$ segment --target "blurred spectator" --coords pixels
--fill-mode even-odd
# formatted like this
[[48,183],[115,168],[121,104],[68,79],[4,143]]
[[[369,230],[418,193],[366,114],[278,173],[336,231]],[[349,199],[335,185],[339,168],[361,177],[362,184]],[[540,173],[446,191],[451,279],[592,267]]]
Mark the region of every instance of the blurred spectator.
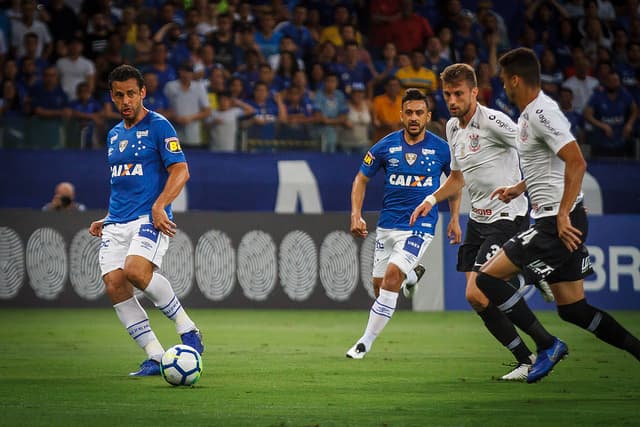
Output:
[[373,135],[373,142],[376,142],[389,133],[398,130],[402,127],[401,119],[402,99],[401,91],[402,91],[400,80],[394,76],[389,76],[384,84],[385,93],[374,97],[372,108],[372,120],[374,132]]
[[556,63],[556,58],[553,50],[549,48],[545,48],[542,53],[540,60],[541,70],[541,87],[544,92],[555,99],[557,99],[560,87],[564,80],[564,76],[561,70]]
[[568,16],[571,20],[576,22],[584,16],[584,0],[567,0],[562,4]]
[[278,89],[275,83],[275,76],[274,72],[271,68],[268,63],[260,63],[258,71],[258,80],[266,83],[271,94],[278,92]]
[[21,66],[22,62],[26,59],[32,59],[36,67],[36,73],[38,78],[42,78],[42,73],[49,64],[47,60],[42,57],[38,55],[37,51],[38,41],[38,36],[34,33],[27,33],[24,37],[23,43],[25,48],[25,52],[23,56],[19,56],[18,63],[19,68],[23,68]]
[[232,99],[245,99],[247,96],[246,89],[242,79],[239,77],[235,76],[230,79],[228,84],[230,92]]
[[594,126],[594,130],[587,133],[587,142],[591,147],[592,156],[621,157],[630,157],[634,156],[633,132],[638,113],[638,108],[632,96],[621,85],[620,78],[617,72],[613,71],[608,75],[604,84],[604,90],[596,91],[590,99],[584,111],[584,117],[586,121]]
[[271,55],[267,58],[270,65],[272,69],[276,70],[279,68],[280,58],[281,54],[285,52],[290,52],[295,56],[297,64],[299,69],[305,69],[304,61],[300,57],[300,53],[298,47],[292,38],[286,35],[283,35],[280,40],[278,53]]
[[316,92],[314,100],[314,105],[317,121],[320,125],[319,130],[321,137],[323,152],[335,152],[337,145],[337,128],[345,124],[347,117],[348,107],[344,93],[338,89],[339,77],[333,73],[329,73],[325,75],[322,88]]
[[224,66],[216,61],[215,54],[215,50],[212,45],[207,43],[203,45],[200,49],[199,56],[202,62],[204,69],[204,78],[210,75],[213,69],[219,68],[224,70]]
[[424,50],[428,38],[435,35],[427,19],[415,13],[413,9],[413,0],[402,0],[401,13],[400,18],[391,23],[390,36],[396,45],[398,51],[406,53],[411,52],[417,49]]
[[437,36],[432,36],[427,39],[426,46],[426,58],[425,67],[433,71],[436,76],[439,76],[442,71],[449,65],[452,63],[443,53],[441,41]]
[[152,60],[150,65],[143,68],[143,72],[154,72],[158,77],[159,90],[163,90],[166,83],[177,79],[177,74],[175,69],[167,61],[167,47],[161,42],[155,42],[152,51]]
[[438,37],[442,46],[441,55],[446,59],[453,63],[457,61],[458,55],[453,44],[453,33],[450,27],[442,27],[438,33]]
[[187,39],[186,43],[187,51],[187,58],[182,61],[189,61],[193,65],[194,73],[194,80],[206,79],[208,75],[205,74],[205,66],[201,57],[200,56],[201,46],[202,48],[200,36],[194,32],[187,34]]
[[92,93],[94,88],[94,81],[96,73],[96,69],[94,63],[82,55],[83,45],[82,40],[78,38],[74,38],[69,43],[68,52],[68,56],[57,61],[56,66],[60,73],[62,87],[66,94],[69,100],[75,100],[77,94],[76,90],[79,83],[84,82],[88,84],[90,93]]
[[638,78],[640,75],[640,42],[628,42],[626,53],[627,60],[617,64],[617,69],[619,72],[623,85],[629,88],[638,85]]
[[309,130],[309,125],[315,123],[316,119],[314,115],[314,108],[311,101],[306,94],[306,90],[298,84],[290,86],[284,93],[284,102],[287,112],[287,116],[286,125],[281,133],[283,139],[304,140],[309,139],[310,135]]
[[202,121],[210,115],[211,111],[205,87],[201,82],[193,80],[193,66],[190,62],[186,62],[180,65],[178,80],[171,81],[166,84],[163,91],[169,101],[171,114],[168,117],[174,125],[182,146],[189,147],[198,147],[202,146]]
[[582,113],[589,99],[599,84],[597,79],[588,75],[589,69],[589,60],[583,55],[577,55],[575,58],[575,68],[576,74],[563,82],[563,86],[571,89],[573,96],[573,107],[575,111]]
[[236,151],[238,120],[245,116],[249,116],[255,113],[254,107],[236,98],[232,98],[230,92],[226,91],[222,91],[217,94],[218,110],[213,110],[205,122],[209,131],[209,149],[212,151],[220,151],[231,152]]
[[238,64],[238,60],[240,53],[235,44],[234,35],[232,31],[233,19],[231,15],[227,13],[218,15],[217,22],[218,25],[217,30],[209,34],[209,41],[214,47],[217,61],[224,65],[227,70],[234,70]]
[[[342,27],[347,24],[352,24],[350,14],[348,8],[344,5],[338,4],[334,9],[334,17],[333,24],[324,28],[320,34],[320,43],[327,41],[332,42],[337,47],[341,47],[344,45],[344,41],[342,37]],[[362,36],[359,32],[355,32],[355,39],[358,45],[362,45]]]
[[42,82],[34,87],[30,96],[33,115],[28,130],[30,135],[45,136],[30,138],[31,148],[62,148],[64,144],[63,121],[68,119],[71,115],[71,111],[68,107],[68,100],[66,95],[59,83],[59,74],[56,66],[50,66],[44,70]]
[[534,31],[535,35],[541,35],[545,32],[554,31],[558,26],[561,19],[569,19],[569,15],[563,5],[557,0],[535,0],[530,2],[529,3],[526,12],[527,21]]
[[293,76],[299,70],[297,61],[293,53],[285,51],[280,54],[279,66],[276,72],[274,80],[274,86],[276,91],[281,91],[290,87],[292,83]]
[[371,46],[377,48],[382,48],[386,42],[394,41],[390,38],[392,23],[401,18],[401,2],[394,0],[371,0],[369,3],[369,8],[371,23],[371,28],[374,30],[369,33]]
[[298,89],[304,102],[309,102],[312,100],[313,96],[309,89],[308,80],[306,75],[304,71],[298,70],[293,75],[291,87],[294,87]]
[[498,38],[497,47],[499,52],[503,52],[509,49],[511,45],[506,25],[502,16],[490,8],[494,7],[493,6],[491,1],[484,0],[486,1],[479,1],[478,3],[476,15],[477,20],[482,32],[492,34],[496,34]]
[[582,147],[585,143],[584,124],[584,116],[573,109],[573,94],[571,90],[565,86],[559,89],[558,103],[560,108],[571,125],[571,133],[575,136],[577,141]]
[[218,94],[222,92],[227,90],[225,85],[224,68],[214,68],[211,72],[208,77],[208,81],[204,82],[207,86],[207,94],[209,102],[210,107],[214,110],[219,109],[218,100]]
[[322,87],[324,83],[325,70],[323,65],[320,63],[313,63],[310,68],[309,77],[309,88],[312,93],[319,91]]
[[240,77],[243,81],[245,88],[253,88],[254,83],[259,80],[260,66],[261,63],[260,58],[261,57],[259,51],[255,49],[245,51],[245,62],[236,69],[234,76]]
[[374,71],[366,63],[359,59],[358,50],[358,44],[354,41],[347,41],[344,46],[344,70],[340,76],[341,82],[341,86],[345,92],[345,93],[350,94],[352,84],[357,83],[363,84],[366,86],[370,82],[374,75]]
[[279,43],[282,36],[281,32],[275,32],[274,30],[276,22],[272,13],[264,13],[259,19],[259,28],[254,34],[255,42],[264,58],[266,58],[279,52]]
[[201,37],[205,37],[211,32],[216,30],[217,26],[217,17],[218,13],[217,4],[212,2],[204,1],[196,1],[196,10],[198,10],[199,20],[198,24],[196,27],[196,31]]
[[44,70],[42,82],[34,87],[33,92],[30,94],[32,101],[33,112],[35,116],[44,119],[66,119],[70,117],[70,111],[68,107],[68,98],[61,86],[59,80],[59,74],[58,69],[54,66],[49,66]]
[[372,100],[374,96],[381,95],[384,91],[384,84],[388,77],[395,75],[398,69],[397,58],[397,51],[394,42],[386,42],[382,50],[382,59],[374,61],[374,69],[375,71],[373,79],[369,82],[368,89],[368,98]]
[[467,43],[472,42],[477,46],[481,43],[481,39],[478,26],[476,20],[475,14],[468,9],[462,9],[457,19],[457,25],[453,35],[453,46],[457,54],[462,54],[464,47]]
[[319,43],[321,33],[324,27],[321,25],[320,16],[320,11],[316,8],[309,8],[308,11],[307,18],[305,26],[309,32],[314,46]]
[[96,13],[90,17],[90,27],[84,36],[85,47],[84,51],[87,58],[91,60],[95,61],[97,57],[106,51],[109,41],[109,37],[111,29],[108,21],[104,14],[100,13]]
[[370,133],[372,119],[366,95],[366,88],[364,84],[360,83],[353,83],[351,87],[351,92],[349,96],[347,118],[343,127],[339,129],[338,147],[341,152],[364,154],[371,145]]
[[240,1],[236,11],[234,14],[234,31],[237,31],[248,26],[255,26],[256,18],[253,13],[251,1],[242,0],[244,1]]
[[140,67],[151,63],[152,59],[152,54],[154,43],[152,39],[152,35],[150,25],[142,23],[137,26],[135,46],[135,56],[134,63]]
[[600,20],[597,18],[587,18],[585,25],[585,33],[581,43],[584,50],[585,54],[591,61],[595,61],[597,56],[597,51],[599,47],[603,47],[607,49],[611,49],[612,40],[610,35],[605,35]]
[[69,6],[65,4],[64,0],[50,0],[46,8],[48,19],[47,24],[53,40],[63,40],[68,41],[75,37],[81,36],[82,29],[77,14]]
[[276,137],[276,122],[285,122],[287,118],[286,108],[279,94],[273,94],[269,89],[268,83],[261,81],[255,83],[253,90],[253,99],[246,102],[255,110],[255,114],[250,122],[251,126],[248,133],[249,139],[268,140],[274,140]]
[[86,207],[81,203],[77,202],[75,199],[75,188],[73,184],[69,182],[61,182],[55,186],[53,199],[42,207],[43,211],[62,211],[66,212],[79,211],[85,211]]
[[38,44],[36,52],[38,56],[47,58],[51,55],[52,47],[52,38],[48,28],[43,22],[36,18],[36,4],[35,0],[21,0],[21,15],[20,19],[12,21],[12,35],[11,37],[13,49],[16,51],[18,56],[23,56],[25,52],[23,41],[24,36],[28,33],[35,33],[38,37]]
[[355,43],[357,47],[357,51],[358,59],[365,63],[370,69],[373,74],[375,70],[373,64],[372,58],[367,49],[361,47],[360,43],[357,42],[356,37],[356,27],[352,24],[344,24],[341,29],[341,34],[343,41],[343,48],[341,53],[344,53],[344,48],[346,44],[351,43]]
[[144,106],[150,110],[154,111],[166,117],[170,114],[170,106],[169,101],[162,91],[159,87],[158,76],[152,72],[146,72],[143,76],[146,90],[146,94],[144,100]]
[[490,67],[487,62],[480,62],[477,68],[477,82],[478,92],[477,99],[479,103],[485,106],[489,106],[493,97],[493,87],[491,83],[491,77]]
[[29,94],[37,84],[41,82],[42,73],[38,74],[37,68],[33,59],[26,57],[22,59],[17,81],[16,86],[22,102],[24,103],[25,111],[28,111],[30,104]]
[[2,97],[0,100],[0,146],[7,147],[23,147],[25,144],[25,122],[26,114],[25,109],[20,99],[15,81],[9,80],[5,80],[2,84]]
[[291,38],[300,51],[297,56],[304,58],[309,58],[313,51],[316,45],[316,43],[310,31],[304,25],[307,18],[307,8],[302,4],[298,3],[294,8],[292,20],[278,26],[277,31],[283,35]]
[[91,96],[91,88],[87,82],[81,82],[77,84],[75,100],[70,103],[71,116],[76,122],[78,133],[72,136],[79,138],[80,148],[89,148],[99,146],[97,135],[102,135],[102,130],[104,122],[102,116],[102,105]]
[[397,71],[396,76],[400,81],[402,86],[405,90],[408,88],[416,88],[420,89],[425,93],[429,93],[437,88],[437,78],[433,71],[423,66],[425,62],[425,56],[421,50],[414,50],[411,54],[410,58],[411,62],[410,66],[401,68]]

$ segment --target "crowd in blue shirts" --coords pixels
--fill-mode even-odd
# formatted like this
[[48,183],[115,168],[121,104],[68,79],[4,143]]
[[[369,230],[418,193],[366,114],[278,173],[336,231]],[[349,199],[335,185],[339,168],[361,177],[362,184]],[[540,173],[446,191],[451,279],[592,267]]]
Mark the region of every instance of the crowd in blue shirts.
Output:
[[[396,120],[380,107],[394,104],[397,94],[384,90],[390,78],[397,77],[403,87],[419,87],[428,94],[434,114],[430,129],[441,136],[449,114],[438,86],[440,71],[453,62],[465,62],[477,69],[480,101],[517,119],[518,110],[508,101],[498,77],[497,58],[508,49],[526,45],[540,56],[543,90],[558,101],[587,157],[640,157],[640,122],[637,118],[640,99],[640,7],[637,2],[618,0],[514,0],[509,2],[436,0],[134,0],[0,0],[0,124],[2,147],[102,148],[107,130],[120,119],[110,100],[107,77],[112,68],[125,62],[141,68],[148,85],[145,106],[166,116],[173,123],[187,149],[204,148],[227,151],[259,149],[312,149],[326,151],[364,152],[383,133],[400,127],[399,114]],[[235,135],[234,142],[215,140],[223,136]],[[223,132],[215,126],[227,126]]]

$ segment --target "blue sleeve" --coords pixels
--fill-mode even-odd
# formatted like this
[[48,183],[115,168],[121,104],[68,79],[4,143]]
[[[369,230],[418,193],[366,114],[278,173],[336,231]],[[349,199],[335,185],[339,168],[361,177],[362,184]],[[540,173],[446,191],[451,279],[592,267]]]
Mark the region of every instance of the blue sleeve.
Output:
[[176,131],[169,121],[165,119],[154,120],[153,127],[154,139],[156,143],[159,154],[160,153],[163,163],[166,168],[175,163],[186,162]]
[[384,148],[382,142],[378,142],[364,155],[363,161],[360,167],[360,171],[366,176],[370,178],[376,174],[383,164],[383,160]]
[[450,168],[451,160],[451,152],[448,146],[448,145],[443,148],[443,165],[442,169],[443,173],[447,176],[449,176],[451,172],[451,166]]

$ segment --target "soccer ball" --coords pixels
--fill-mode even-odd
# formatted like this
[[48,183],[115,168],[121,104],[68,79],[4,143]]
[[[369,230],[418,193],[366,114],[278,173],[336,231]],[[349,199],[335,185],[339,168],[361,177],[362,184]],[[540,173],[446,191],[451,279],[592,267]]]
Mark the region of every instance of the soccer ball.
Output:
[[160,365],[162,377],[170,384],[176,386],[192,386],[198,381],[201,375],[203,366],[200,354],[193,348],[187,345],[179,344],[170,348],[163,354]]

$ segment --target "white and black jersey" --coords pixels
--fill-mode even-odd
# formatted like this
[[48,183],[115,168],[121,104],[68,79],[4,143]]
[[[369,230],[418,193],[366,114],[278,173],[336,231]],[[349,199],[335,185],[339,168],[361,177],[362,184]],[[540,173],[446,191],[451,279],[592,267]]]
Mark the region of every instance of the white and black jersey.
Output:
[[[567,144],[575,140],[570,130],[570,124],[555,101],[540,91],[537,97],[525,107],[518,120],[518,130],[517,139],[523,173],[532,207],[531,214],[532,219],[557,215],[564,189],[565,162],[557,156],[558,151]],[[582,191],[578,196],[572,208],[583,199]]]
[[498,199],[490,200],[491,193],[499,187],[517,184],[522,180],[516,143],[516,125],[508,116],[501,112],[477,104],[475,113],[464,128],[460,127],[459,119],[454,117],[447,122],[446,134],[451,150],[451,170],[461,170],[470,195],[471,209],[470,218],[480,223],[491,223],[503,219],[513,220],[518,216],[526,215],[528,202],[523,194],[506,204]]

